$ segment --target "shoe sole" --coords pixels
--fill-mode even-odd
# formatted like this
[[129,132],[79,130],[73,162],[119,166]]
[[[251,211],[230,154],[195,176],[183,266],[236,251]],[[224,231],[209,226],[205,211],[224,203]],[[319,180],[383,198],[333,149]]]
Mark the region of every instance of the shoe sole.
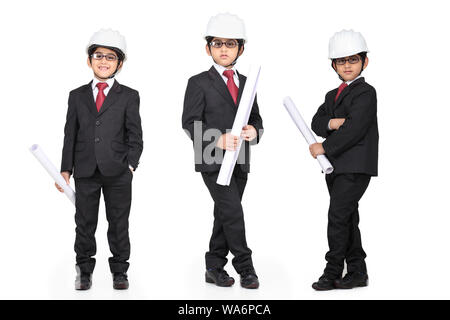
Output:
[[312,286],[313,289],[319,291],[327,291],[332,290],[337,288],[335,286],[333,282],[332,286],[328,287],[322,287],[318,286],[318,284],[317,283],[313,283]]
[[259,287],[259,283],[257,284],[253,284],[246,286],[245,286],[241,284],[241,287],[248,289],[258,289]]
[[366,282],[356,284],[355,286],[348,286],[336,285],[334,286],[338,289],[352,289],[358,287],[367,287],[368,285],[368,281],[364,281]]
[[223,287],[230,287],[235,283],[234,279],[232,280],[230,280],[230,282],[226,284],[219,284],[215,282],[212,278],[207,275],[205,275],[205,282],[215,284],[216,286]]
[[75,290],[82,291],[89,290],[91,287],[91,285],[87,286],[82,285],[78,284],[75,285]]
[[129,286],[128,284],[125,284],[121,285],[113,285],[113,288],[116,290],[126,290],[130,287]]
[[327,288],[319,287],[312,285],[312,288],[317,291],[329,291],[335,289],[335,287]]

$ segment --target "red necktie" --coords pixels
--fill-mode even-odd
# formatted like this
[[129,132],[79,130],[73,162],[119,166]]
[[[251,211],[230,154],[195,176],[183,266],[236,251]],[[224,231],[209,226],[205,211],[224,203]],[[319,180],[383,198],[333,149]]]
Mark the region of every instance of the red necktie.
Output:
[[337,94],[335,98],[335,102],[336,102],[338,98],[341,93],[348,85],[344,82],[339,86]]
[[235,103],[236,104],[237,104],[238,88],[235,83],[233,78],[234,74],[234,71],[232,70],[227,70],[223,72],[223,74],[226,78],[227,76],[227,86],[230,93]]
[[98,113],[105,99],[104,89],[109,86],[108,85],[106,82],[100,82],[98,83],[97,84],[98,92],[96,100],[96,105]]

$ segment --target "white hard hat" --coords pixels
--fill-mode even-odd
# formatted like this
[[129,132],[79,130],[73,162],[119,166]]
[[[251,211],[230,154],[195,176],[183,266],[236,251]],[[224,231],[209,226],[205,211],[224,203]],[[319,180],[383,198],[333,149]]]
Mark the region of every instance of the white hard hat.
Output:
[[87,50],[93,45],[103,46],[116,48],[120,50],[124,55],[124,61],[126,58],[126,42],[124,37],[117,31],[110,29],[102,29],[94,33],[89,42],[87,46]]
[[209,36],[230,39],[243,39],[245,43],[248,41],[246,35],[244,21],[237,16],[229,13],[222,13],[210,18],[206,31],[205,38]]
[[367,47],[366,42],[361,33],[350,30],[343,30],[336,33],[330,38],[329,45],[329,59],[333,59],[345,57],[357,54],[361,52],[369,52]]

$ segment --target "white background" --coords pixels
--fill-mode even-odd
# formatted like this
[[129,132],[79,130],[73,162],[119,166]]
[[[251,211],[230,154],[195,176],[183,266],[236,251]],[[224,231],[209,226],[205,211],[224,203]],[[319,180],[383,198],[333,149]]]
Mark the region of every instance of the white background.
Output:
[[[1,43],[0,78],[2,125],[0,252],[1,299],[52,299],[338,299],[448,299],[450,256],[448,171],[449,81],[448,53],[450,49],[448,8],[445,1],[231,1],[111,1],[15,1],[4,4],[0,13]],[[106,238],[107,225],[103,201],[99,212],[97,264],[91,291],[75,292],[74,206],[53,187],[52,180],[27,149],[34,143],[39,143],[59,168],[69,91],[90,81],[93,75],[86,64],[85,47],[92,33],[103,27],[117,29],[127,38],[129,58],[117,80],[140,91],[144,146],[140,166],[134,176],[130,232],[132,247],[129,272],[130,290],[123,292],[113,291],[107,259],[110,255]],[[261,283],[260,289],[253,291],[242,289],[237,282],[233,288],[220,288],[204,283],[204,253],[207,249],[213,221],[213,203],[199,173],[194,172],[192,144],[180,127],[184,93],[188,78],[209,68],[212,60],[205,54],[203,35],[210,16],[228,10],[245,20],[249,41],[236,67],[245,74],[251,62],[262,64],[258,96],[265,132],[261,143],[252,149],[252,168],[243,201],[248,242]],[[315,292],[310,286],[321,274],[325,265],[328,195],[324,178],[316,161],[311,158],[306,144],[282,105],[282,99],[289,94],[308,123],[328,91],[338,86],[339,81],[327,58],[328,39],[343,28],[352,28],[365,36],[370,50],[370,63],[363,76],[377,89],[380,139],[379,177],[373,179],[360,203],[361,229],[370,280],[370,287],[348,291]],[[227,271],[239,280],[229,261]]]

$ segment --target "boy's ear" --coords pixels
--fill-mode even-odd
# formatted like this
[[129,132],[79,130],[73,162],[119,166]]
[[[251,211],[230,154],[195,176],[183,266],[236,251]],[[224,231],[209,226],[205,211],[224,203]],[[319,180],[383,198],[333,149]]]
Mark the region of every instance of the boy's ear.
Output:
[[90,57],[88,55],[87,61],[87,65],[91,68],[92,68]]
[[117,69],[118,69],[118,70],[122,68],[123,64],[123,61],[120,61],[120,63]]
[[366,57],[364,62],[363,69],[364,70],[367,66],[369,62],[369,61],[368,57]]
[[244,50],[244,46],[242,46],[238,54],[238,56],[241,56]]
[[332,68],[337,72],[336,66],[335,62],[332,62]]
[[206,53],[209,55],[207,56],[211,56],[210,48],[208,44],[205,45]]

